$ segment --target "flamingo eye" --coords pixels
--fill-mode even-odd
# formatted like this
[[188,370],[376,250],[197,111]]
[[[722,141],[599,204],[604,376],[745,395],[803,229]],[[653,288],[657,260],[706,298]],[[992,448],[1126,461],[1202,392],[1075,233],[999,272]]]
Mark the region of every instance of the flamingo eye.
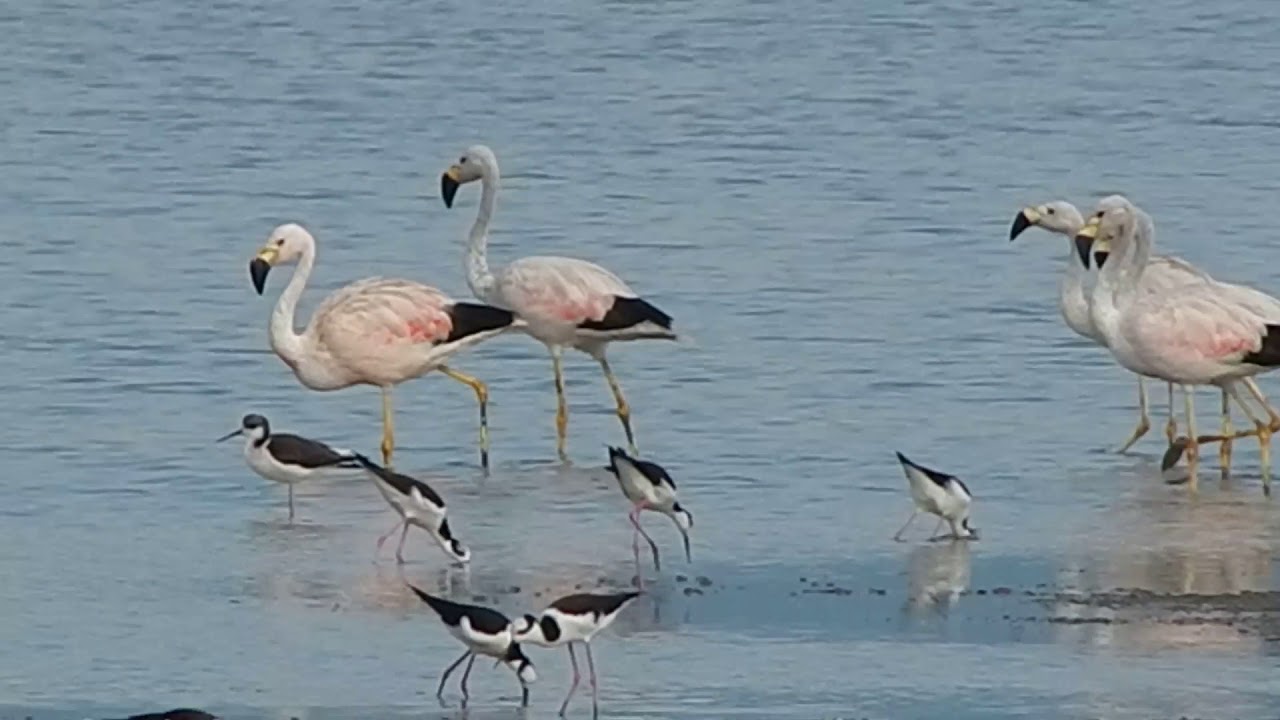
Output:
[[285,243],[285,239],[283,238],[278,238],[275,243],[277,247],[283,247]]
[[459,164],[466,164],[467,162],[467,158],[466,156],[462,156],[459,161]]
[[1054,215],[1055,213],[1055,208],[1051,207],[1047,209],[1046,213],[1049,215]]

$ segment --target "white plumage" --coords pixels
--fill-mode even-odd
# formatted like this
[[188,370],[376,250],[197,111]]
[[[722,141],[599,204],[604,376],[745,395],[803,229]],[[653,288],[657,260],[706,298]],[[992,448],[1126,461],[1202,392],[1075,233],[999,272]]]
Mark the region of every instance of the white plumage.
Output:
[[933,470],[913,462],[900,452],[896,453],[908,481],[911,496],[915,506],[909,519],[893,537],[897,541],[921,511],[935,515],[950,525],[952,537],[959,539],[976,539],[977,533],[969,524],[969,516],[972,497],[964,483],[955,476]]

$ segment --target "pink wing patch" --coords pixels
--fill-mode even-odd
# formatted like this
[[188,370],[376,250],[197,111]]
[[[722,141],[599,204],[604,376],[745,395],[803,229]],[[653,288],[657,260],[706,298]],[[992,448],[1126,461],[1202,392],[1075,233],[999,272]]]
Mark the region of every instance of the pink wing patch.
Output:
[[1207,342],[1202,345],[1201,349],[1209,357],[1216,359],[1246,353],[1255,349],[1256,341],[1251,339],[1244,338],[1234,334],[1227,335],[1216,335],[1206,338]]

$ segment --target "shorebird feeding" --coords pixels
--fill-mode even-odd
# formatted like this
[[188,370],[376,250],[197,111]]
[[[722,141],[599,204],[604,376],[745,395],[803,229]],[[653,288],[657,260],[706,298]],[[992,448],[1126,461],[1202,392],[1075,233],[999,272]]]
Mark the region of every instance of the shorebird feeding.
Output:
[[316,242],[310,233],[299,225],[290,223],[276,228],[248,266],[254,287],[261,296],[271,267],[297,261],[298,267],[279,299],[270,319],[269,336],[271,347],[306,388],[319,391],[337,390],[359,384],[375,385],[382,391],[382,460],[389,466],[395,445],[390,390],[398,384],[436,370],[473,388],[480,407],[480,445],[482,466],[488,470],[487,388],[482,381],[447,367],[447,358],[477,343],[522,325],[509,311],[476,303],[455,302],[435,288],[407,280],[370,277],[347,285],[330,294],[314,312],[301,335],[294,328],[295,310],[316,261]]
[[473,145],[441,177],[442,202],[450,208],[460,185],[480,181],[481,195],[477,216],[468,235],[467,282],[475,297],[488,304],[513,311],[528,326],[524,330],[547,347],[552,358],[557,404],[557,451],[560,459],[567,462],[566,443],[568,412],[563,379],[562,360],[564,348],[578,349],[598,361],[616,402],[616,410],[632,453],[637,453],[627,402],[605,354],[609,343],[650,339],[676,341],[672,317],[642,298],[615,274],[597,264],[576,258],[552,256],[524,257],[492,272],[487,261],[488,229],[494,210],[501,177],[495,154],[485,145]]
[[693,525],[692,515],[677,502],[675,483],[666,470],[656,463],[631,457],[620,448],[609,447],[610,464],[606,468],[615,476],[623,493],[634,504],[629,519],[635,530],[633,534],[633,549],[637,571],[637,586],[643,591],[643,575],[640,567],[638,535],[642,535],[650,546],[656,570],[660,571],[659,551],[655,542],[643,529],[639,522],[639,514],[644,510],[659,512],[671,518],[681,533],[687,561],[691,562],[691,554],[689,532]]
[[285,484],[288,488],[289,521],[294,520],[293,484],[313,476],[317,471],[331,467],[358,468],[354,454],[349,451],[335,449],[321,442],[286,433],[272,433],[267,418],[257,414],[250,414],[243,416],[241,428],[216,440],[222,442],[237,436],[245,436],[244,455],[250,468],[266,479]]
[[457,603],[429,594],[410,584],[410,589],[436,612],[451,634],[467,647],[467,651],[445,670],[437,690],[437,698],[442,698],[445,683],[450,674],[464,661],[468,661],[461,683],[464,706],[468,697],[467,681],[476,656],[483,655],[497,659],[497,664],[505,664],[516,674],[522,689],[522,706],[528,706],[530,684],[536,681],[537,677],[533,663],[524,655],[519,644],[514,637],[512,624],[506,616],[494,609]]
[[626,605],[640,595],[636,591],[613,594],[574,594],[557,599],[537,617],[527,614],[523,617],[523,624],[515,633],[516,640],[545,647],[567,646],[574,675],[570,689],[559,711],[560,716],[564,715],[581,678],[573,646],[574,642],[582,643],[585,650],[591,683],[593,716],[598,714],[598,685],[590,645],[591,639],[614,621]]
[[898,451],[897,456],[907,478],[915,507],[909,519],[894,536],[895,541],[900,540],[902,534],[921,512],[937,515],[940,520],[933,539],[938,539],[936,532],[945,520],[951,527],[951,537],[958,539],[977,539],[977,533],[969,524],[969,513],[972,497],[963,482],[957,477],[936,471],[914,463]]
[[470,562],[471,552],[453,535],[446,516],[447,508],[442,498],[428,485],[411,477],[377,465],[361,454],[354,453],[354,460],[369,473],[376,487],[387,502],[400,515],[400,520],[385,534],[378,538],[375,558],[385,542],[398,528],[402,531],[396,554],[398,563],[404,564],[402,553],[410,525],[415,525],[427,531],[448,556],[458,563],[464,564]]

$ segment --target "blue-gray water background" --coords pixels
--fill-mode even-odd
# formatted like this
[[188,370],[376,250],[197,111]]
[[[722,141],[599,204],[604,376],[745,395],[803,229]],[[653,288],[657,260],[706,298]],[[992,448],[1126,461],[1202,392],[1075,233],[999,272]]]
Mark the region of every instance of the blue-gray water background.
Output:
[[[284,526],[284,490],[251,474],[234,444],[213,445],[246,412],[264,412],[278,427],[374,453],[378,436],[378,395],[370,387],[325,394],[304,390],[266,347],[266,319],[289,270],[273,274],[265,298],[252,292],[245,265],[276,223],[299,220],[315,232],[321,252],[303,319],[326,292],[368,274],[406,275],[465,298],[461,247],[478,198],[470,186],[450,211],[438,199],[438,174],[471,142],[491,144],[506,175],[490,251],[495,264],[531,253],[576,255],[608,265],[676,318],[692,343],[620,346],[612,358],[633,406],[641,449],[670,468],[696,518],[694,564],[686,568],[670,524],[645,519],[665,549],[662,581],[595,643],[605,714],[620,718],[1115,718],[1276,716],[1276,645],[1260,630],[1212,623],[1051,624],[1079,609],[1036,602],[1025,593],[1117,588],[1211,595],[1275,588],[1276,507],[1260,496],[1255,445],[1240,443],[1238,476],[1226,487],[1207,475],[1196,500],[1158,477],[1159,430],[1131,456],[1109,454],[1135,422],[1133,379],[1062,325],[1054,302],[1067,242],[1035,229],[1010,246],[1007,228],[1023,204],[1124,192],[1155,216],[1161,245],[1222,277],[1280,291],[1275,218],[1280,118],[1280,6],[1272,2],[702,2],[374,3],[121,0],[0,4],[0,244],[0,420],[5,468],[0,520],[0,715],[71,719],[190,704],[245,718],[436,717],[435,679],[459,649],[427,610],[405,595],[391,563],[371,564],[374,539],[394,518],[366,480],[344,476],[299,489],[299,525]],[[572,470],[555,467],[550,361],[540,345],[517,335],[488,342],[455,364],[490,383],[495,473],[486,480],[475,467],[473,398],[466,388],[434,375],[397,389],[398,465],[418,471],[449,499],[454,526],[476,553],[469,575],[449,572],[421,533],[410,539],[408,578],[522,613],[571,588],[625,584],[631,573],[626,504],[598,467],[620,432],[598,367],[579,354],[568,361]],[[970,547],[889,541],[910,509],[894,449],[967,479],[984,539]],[[514,680],[485,663],[473,675],[474,717],[513,716]],[[569,680],[564,650],[532,651],[542,675],[529,716],[552,717]],[[969,589],[944,613],[919,600],[938,588]],[[1201,424],[1212,427],[1216,399],[1200,394]],[[1159,427],[1164,389],[1150,385]],[[815,582],[850,594],[804,594]]]

